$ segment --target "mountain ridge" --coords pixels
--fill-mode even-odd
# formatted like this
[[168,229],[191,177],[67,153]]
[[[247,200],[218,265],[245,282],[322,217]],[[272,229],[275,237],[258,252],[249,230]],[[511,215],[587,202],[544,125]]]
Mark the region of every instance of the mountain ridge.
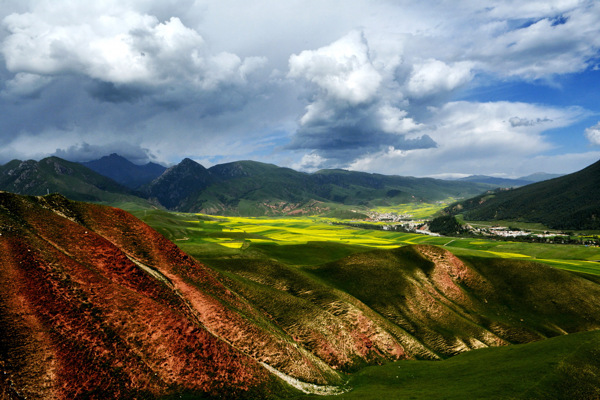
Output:
[[465,220],[502,220],[532,222],[541,223],[552,229],[600,229],[600,160],[581,170],[562,176],[510,190],[496,190],[453,204],[444,210],[449,214],[462,214]]
[[140,198],[138,193],[78,163],[67,161],[57,157],[49,157],[39,161],[29,160],[24,161],[14,160],[0,167],[0,190],[27,195],[43,195],[56,192],[64,195],[74,200],[112,203],[129,202],[133,203],[148,204],[145,200]]
[[[228,213],[247,215],[253,212],[257,215],[282,212],[283,209],[294,212],[301,212],[304,205],[315,201],[351,205],[380,205],[405,202],[441,200],[450,197],[465,197],[479,193],[494,186],[478,183],[445,181],[431,178],[420,178],[396,176],[341,170],[321,170],[314,173],[299,172],[292,169],[253,161],[239,161],[213,166],[207,169],[187,158],[186,161],[172,167],[167,171],[176,179],[164,180],[159,177],[142,189],[148,196],[158,198],[165,207],[173,210],[213,214]],[[189,172],[190,168],[196,169],[199,177],[195,183],[191,178]],[[161,200],[159,196],[168,192],[168,199]]]

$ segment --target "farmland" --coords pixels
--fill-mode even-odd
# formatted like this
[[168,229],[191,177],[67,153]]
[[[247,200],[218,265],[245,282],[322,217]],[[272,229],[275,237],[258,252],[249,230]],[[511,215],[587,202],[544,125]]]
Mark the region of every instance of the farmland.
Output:
[[441,246],[458,255],[526,260],[539,262],[563,269],[600,275],[600,248],[582,246],[503,241],[489,239],[438,237],[418,234],[370,229],[341,225],[349,221],[320,217],[283,217],[279,218],[257,217],[216,217],[199,214],[177,213],[153,210],[133,212],[139,217],[173,241],[185,251],[197,258],[205,260],[216,257],[255,257],[262,254],[292,265],[313,265],[334,260],[347,255],[376,248],[387,249],[414,244],[427,244]]

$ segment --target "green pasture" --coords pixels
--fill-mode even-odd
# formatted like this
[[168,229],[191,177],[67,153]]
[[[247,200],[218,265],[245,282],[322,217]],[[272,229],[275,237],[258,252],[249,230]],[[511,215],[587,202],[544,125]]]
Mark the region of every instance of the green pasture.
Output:
[[[350,391],[344,394],[324,398],[374,400],[385,399],[573,399],[595,399],[599,397],[600,371],[600,330],[561,336],[528,344],[472,350],[442,361],[400,361],[380,366],[366,367],[352,376],[348,384]],[[298,396],[297,398],[323,399],[323,396]]]
[[[132,212],[180,246],[184,251],[203,259],[215,257],[261,255],[271,257],[292,265],[311,265],[334,260],[350,254],[375,248],[387,249],[410,244],[429,244],[444,247],[457,255],[463,255],[536,261],[563,269],[600,275],[600,248],[570,245],[501,241],[488,239],[440,237],[390,231],[357,228],[339,224],[348,221],[333,218],[315,217],[217,217],[199,214],[176,213],[157,210],[136,210]],[[330,243],[325,249],[322,243]]]

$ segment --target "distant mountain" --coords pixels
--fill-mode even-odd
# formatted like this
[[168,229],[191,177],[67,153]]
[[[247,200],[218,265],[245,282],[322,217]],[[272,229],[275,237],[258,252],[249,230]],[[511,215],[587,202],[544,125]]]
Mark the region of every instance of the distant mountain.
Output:
[[556,178],[565,175],[563,174],[551,174],[542,172],[538,172],[533,174],[518,178],[519,180],[523,180],[531,182],[539,182],[547,180]]
[[297,212],[308,203],[314,206],[314,201],[352,205],[377,205],[396,204],[402,202],[441,200],[450,197],[469,197],[494,187],[486,184],[440,180],[428,178],[420,178],[393,176],[341,170],[323,170],[310,174],[254,161],[240,161],[214,166],[208,169],[187,158],[142,189],[147,196],[158,199],[166,208],[182,211],[200,211],[208,213],[240,213],[246,215],[258,215]]
[[508,178],[501,178],[483,175],[473,175],[458,179],[458,180],[462,181],[483,183],[505,188],[525,186],[533,183],[551,179],[562,176],[561,174],[551,174],[540,172],[514,179]]
[[119,183],[129,188],[134,189],[149,183],[161,175],[167,169],[164,166],[150,162],[144,165],[136,165],[125,158],[115,153],[105,156],[100,159],[81,163],[83,165],[100,174],[110,178]]
[[[39,195],[56,192],[75,200],[121,204],[125,202],[149,205],[159,203],[166,208],[186,212],[202,212],[213,214],[270,215],[293,214],[323,214],[343,205],[356,206],[382,206],[421,201],[429,202],[453,197],[464,198],[474,196],[496,186],[482,183],[384,175],[342,170],[322,170],[311,174],[253,161],[240,161],[217,165],[208,169],[188,158],[166,170],[158,177],[134,191],[90,169],[83,164],[70,162],[56,157],[49,157],[38,162],[13,160],[0,168],[0,190],[23,194]],[[131,162],[115,154],[100,159],[102,165],[112,168],[122,165],[124,170],[131,172]]]
[[600,229],[600,160],[581,171],[511,190],[498,190],[486,193],[450,206],[446,211],[454,214],[463,213],[465,220],[508,220],[534,222],[542,223],[550,228],[559,229]]
[[459,179],[457,179],[461,181],[472,182],[484,183],[492,185],[499,187],[518,187],[528,185],[534,182],[523,178],[514,179],[506,178],[501,178],[482,175],[473,175]]
[[30,160],[26,161],[14,160],[0,167],[0,190],[21,194],[34,195],[43,195],[56,192],[74,200],[111,203],[112,204],[122,202],[147,203],[136,195],[133,191],[106,177],[78,163],[71,162],[55,157],[49,157],[38,161]]

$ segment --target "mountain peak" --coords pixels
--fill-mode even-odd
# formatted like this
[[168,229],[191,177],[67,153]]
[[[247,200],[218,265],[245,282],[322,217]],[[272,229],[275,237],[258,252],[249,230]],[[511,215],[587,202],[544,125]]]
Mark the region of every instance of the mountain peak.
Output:
[[186,157],[178,164],[176,166],[195,167],[200,167],[204,169],[206,169],[206,168],[197,162],[191,159]]
[[81,163],[83,165],[100,174],[110,178],[123,185],[132,189],[137,188],[152,181],[162,174],[166,169],[164,166],[153,163],[148,163],[144,165],[136,165],[126,158],[116,153],[111,153],[110,155],[101,157],[100,159]]

